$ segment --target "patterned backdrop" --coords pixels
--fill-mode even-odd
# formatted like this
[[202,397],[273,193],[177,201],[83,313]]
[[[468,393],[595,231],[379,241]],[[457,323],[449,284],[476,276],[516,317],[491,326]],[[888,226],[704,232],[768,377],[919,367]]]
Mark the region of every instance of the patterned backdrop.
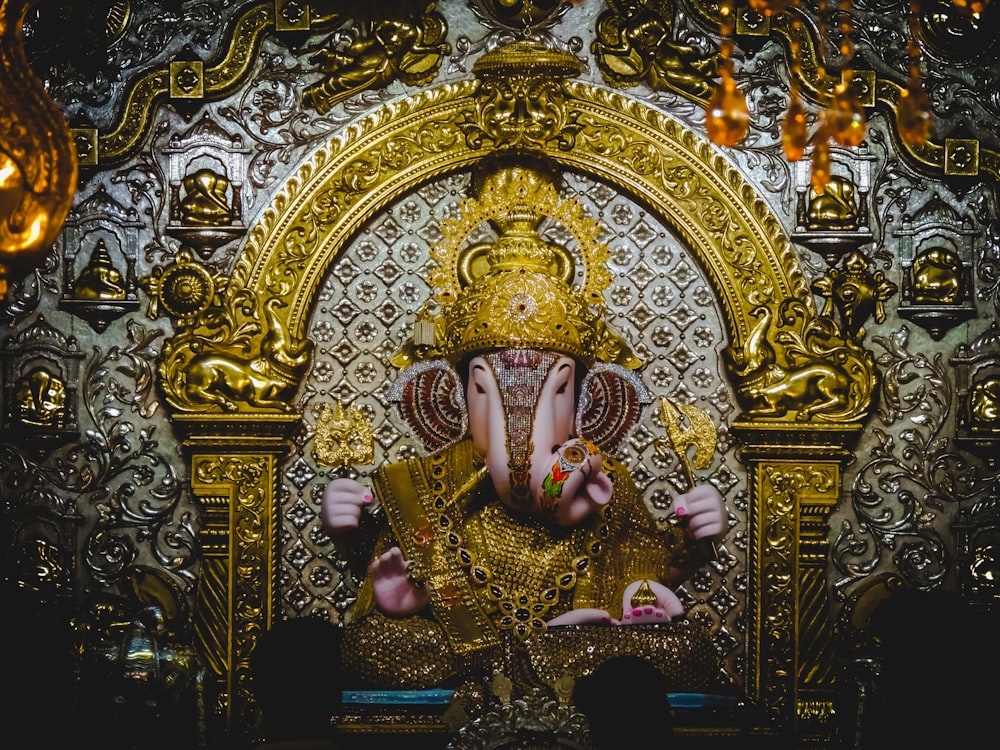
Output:
[[[430,263],[429,250],[440,237],[440,221],[454,215],[468,190],[469,175],[458,174],[435,181],[391,206],[356,237],[325,279],[308,332],[317,345],[314,362],[299,395],[308,427],[294,439],[294,450],[283,467],[283,547],[281,581],[283,606],[289,614],[302,615],[317,609],[329,611],[335,619],[349,618],[357,584],[320,527],[318,519],[319,498],[332,470],[317,463],[311,441],[319,410],[337,401],[362,408],[371,420],[375,442],[375,463],[350,470],[363,481],[383,462],[408,458],[423,451],[385,397],[396,373],[389,359],[410,331],[415,314],[432,293],[425,280]],[[734,414],[734,398],[721,369],[722,326],[716,298],[683,245],[645,210],[608,187],[578,175],[567,174],[562,197],[579,200],[602,225],[602,241],[611,248],[612,283],[606,292],[608,322],[624,336],[645,361],[642,378],[655,397],[668,396],[678,403],[694,403],[709,413],[718,430],[718,446],[710,467],[699,473],[699,480],[713,482],[725,497],[736,532],[728,537],[718,560],[691,579],[680,593],[693,617],[707,621],[731,665],[742,650],[738,602],[745,588],[745,478],[738,468],[726,427]],[[652,510],[664,519],[674,494],[686,484],[675,455],[664,456],[654,448],[654,440],[666,433],[653,404],[616,456],[628,465]],[[564,228],[551,222],[542,228],[545,239],[572,247],[572,238]],[[487,239],[487,227],[469,241]]]

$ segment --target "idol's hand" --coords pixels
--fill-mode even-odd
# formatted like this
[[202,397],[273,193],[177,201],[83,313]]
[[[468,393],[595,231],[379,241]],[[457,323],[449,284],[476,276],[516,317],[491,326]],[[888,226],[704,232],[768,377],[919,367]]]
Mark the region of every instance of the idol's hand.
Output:
[[673,512],[684,525],[689,535],[696,540],[705,539],[715,541],[721,539],[727,528],[727,516],[722,498],[717,489],[712,484],[702,484],[694,486],[690,491],[675,498],[673,504]]
[[399,547],[393,547],[374,560],[369,569],[376,602],[380,610],[385,614],[396,617],[405,617],[416,613],[426,607],[429,601],[429,593],[426,586],[417,584],[411,577],[412,565],[410,561],[406,561]]
[[613,487],[610,479],[603,471],[603,460],[599,448],[590,441],[583,438],[572,438],[554,450],[532,474],[543,478],[538,492],[538,508],[551,514],[559,525],[569,527],[579,524],[612,499]]
[[353,479],[339,478],[328,483],[324,490],[321,502],[320,518],[323,527],[331,536],[336,537],[357,529],[359,525],[362,510],[372,504],[373,498],[371,490]]

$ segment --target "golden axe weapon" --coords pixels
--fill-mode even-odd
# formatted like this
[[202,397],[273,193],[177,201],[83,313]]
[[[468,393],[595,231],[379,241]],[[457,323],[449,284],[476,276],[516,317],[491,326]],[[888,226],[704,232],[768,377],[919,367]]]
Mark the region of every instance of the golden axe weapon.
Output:
[[[682,403],[676,404],[666,396],[661,396],[659,414],[660,420],[666,428],[666,437],[654,439],[654,449],[662,456],[667,457],[671,451],[677,455],[687,482],[686,492],[695,486],[695,469],[703,470],[709,466],[716,448],[717,438],[716,428],[708,413],[691,403]],[[670,520],[674,523],[681,523],[682,519],[674,514]],[[711,546],[714,558],[718,555],[714,541]],[[689,451],[694,448],[693,459]]]

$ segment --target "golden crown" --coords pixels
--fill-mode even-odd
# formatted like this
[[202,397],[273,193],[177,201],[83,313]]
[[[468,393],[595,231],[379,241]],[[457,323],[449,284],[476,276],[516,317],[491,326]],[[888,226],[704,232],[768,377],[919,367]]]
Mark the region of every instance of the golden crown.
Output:
[[[546,164],[522,158],[515,162],[486,162],[473,177],[474,197],[463,200],[457,218],[442,223],[442,240],[430,251],[436,264],[427,280],[437,295],[417,314],[413,340],[393,360],[398,367],[440,357],[456,362],[469,354],[503,348],[535,348],[561,352],[589,364],[600,361],[634,369],[642,364],[623,339],[609,329],[602,319],[605,291],[612,278],[606,265],[610,250],[598,240],[600,224],[586,215],[577,200],[560,200],[556,186],[556,172]],[[542,238],[538,229],[547,217],[563,227],[575,238],[582,271],[569,250]],[[488,221],[499,235],[494,242],[471,243],[467,240]]]

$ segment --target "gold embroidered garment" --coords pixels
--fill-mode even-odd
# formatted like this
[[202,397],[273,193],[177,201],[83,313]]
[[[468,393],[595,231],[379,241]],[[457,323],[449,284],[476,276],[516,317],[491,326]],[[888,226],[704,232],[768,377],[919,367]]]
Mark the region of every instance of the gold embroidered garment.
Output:
[[632,581],[646,577],[670,585],[671,567],[685,565],[692,550],[685,534],[674,526],[660,531],[624,467],[615,459],[605,458],[605,469],[615,485],[613,500],[578,528],[553,528],[530,516],[514,514],[499,502],[468,439],[437,454],[383,467],[374,480],[389,525],[378,540],[376,555],[398,543],[406,559],[414,562],[414,577],[430,588],[430,612],[406,618],[388,618],[375,611],[371,580],[364,581],[353,622],[346,627],[346,668],[362,681],[377,687],[428,688],[458,673],[498,661],[504,633],[523,641],[544,631],[546,620],[575,608],[598,607],[620,618],[623,589]]

